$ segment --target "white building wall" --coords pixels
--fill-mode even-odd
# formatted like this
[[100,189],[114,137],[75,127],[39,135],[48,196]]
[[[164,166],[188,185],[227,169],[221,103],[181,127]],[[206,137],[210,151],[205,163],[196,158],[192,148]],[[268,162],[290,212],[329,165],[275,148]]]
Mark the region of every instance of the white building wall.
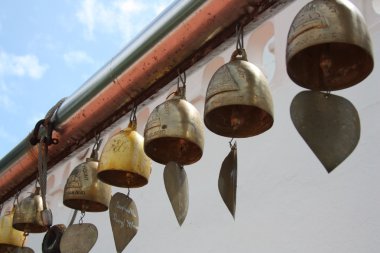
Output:
[[[238,140],[238,177],[236,219],[234,220],[225,206],[218,192],[217,182],[221,163],[229,151],[228,139],[213,134],[206,129],[204,154],[201,160],[193,165],[185,167],[189,180],[190,204],[188,215],[182,227],[178,225],[166,193],[163,181],[163,166],[154,162],[149,184],[143,188],[131,190],[131,196],[135,201],[139,212],[140,224],[138,233],[124,252],[207,253],[256,252],[265,253],[351,253],[380,253],[380,172],[379,168],[380,126],[380,70],[377,65],[380,60],[380,0],[356,0],[352,2],[358,6],[366,17],[374,48],[375,68],[369,77],[360,84],[349,89],[332,93],[344,97],[351,101],[359,112],[361,123],[361,137],[358,145],[352,154],[331,173],[327,174],[324,168],[295,129],[290,118],[289,107],[294,96],[302,90],[289,79],[286,73],[285,54],[287,33],[293,18],[307,0],[297,0],[284,10],[244,37],[249,60],[262,69],[270,79],[270,86],[274,102],[275,114],[274,126],[268,131],[256,137]],[[47,198],[54,215],[54,223],[68,224],[73,211],[62,204],[63,189],[68,176],[75,166],[83,161],[87,151],[85,147],[59,164],[49,173],[48,182],[49,192]],[[228,61],[236,45],[233,45],[187,77],[187,97],[203,115],[204,99],[208,82],[217,68]],[[100,213],[87,213],[83,221],[95,224],[99,231],[98,241],[91,252],[115,252],[108,212]],[[156,99],[144,108],[138,108],[138,131],[142,134],[149,114],[156,106],[164,101],[170,91]],[[26,245],[41,253],[41,244],[44,234],[31,234]],[[126,127],[129,120],[128,115],[103,137],[105,141],[114,133]],[[28,195],[33,189],[23,189],[20,199]],[[127,192],[126,189],[113,187],[113,192]],[[12,202],[8,202],[4,209],[9,209]]]

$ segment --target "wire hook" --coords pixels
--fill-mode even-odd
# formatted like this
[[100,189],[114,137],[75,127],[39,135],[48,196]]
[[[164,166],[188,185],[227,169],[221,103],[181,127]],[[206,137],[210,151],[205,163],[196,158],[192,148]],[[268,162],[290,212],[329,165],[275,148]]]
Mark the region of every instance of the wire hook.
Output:
[[239,51],[243,49],[244,49],[244,42],[243,35],[244,31],[243,30],[243,26],[241,24],[237,23],[236,28],[236,33],[237,39],[236,46],[236,50]]

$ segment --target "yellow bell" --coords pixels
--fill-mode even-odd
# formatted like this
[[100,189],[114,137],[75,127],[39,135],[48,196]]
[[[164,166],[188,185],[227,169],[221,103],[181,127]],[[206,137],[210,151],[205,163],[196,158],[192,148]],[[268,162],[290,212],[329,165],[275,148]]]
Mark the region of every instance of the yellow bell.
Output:
[[151,171],[151,162],[144,152],[143,147],[143,138],[136,130],[137,125],[136,120],[132,120],[127,129],[121,131],[109,139],[104,148],[100,158],[97,177],[102,181],[108,184],[119,187],[135,188],[147,185]]
[[94,158],[87,158],[86,162],[82,163],[75,167],[67,180],[64,190],[63,200],[63,204],[70,208],[88,212],[100,212],[108,210],[108,206],[111,198],[111,186],[102,182],[97,177],[97,173],[98,161]]
[[47,231],[48,227],[44,224],[42,214],[44,210],[43,207],[43,202],[42,198],[40,194],[40,188],[36,187],[35,193],[32,194],[21,201],[16,206],[13,218],[13,228],[28,233],[41,233]]
[[253,136],[260,134],[272,127],[273,123],[273,104],[267,80],[261,70],[247,60],[245,49],[238,49],[232,54],[230,62],[224,65],[217,70],[210,81],[206,94],[204,117],[204,122],[207,128],[218,135],[235,138],[241,138]]
[[24,232],[17,230],[13,228],[12,224],[15,208],[14,206],[11,211],[0,218],[0,253],[2,247],[13,247],[17,248],[18,247],[22,247],[25,240]]
[[144,149],[146,153],[152,160],[165,165],[171,161],[177,162],[182,165],[186,165],[194,163],[202,157],[204,142],[204,130],[200,115],[196,108],[192,104],[185,100],[185,87],[179,87],[175,96],[156,107],[149,116],[144,132]]
[[288,34],[286,54],[287,70],[289,76],[294,82],[300,86],[311,90],[324,91],[329,91],[338,90],[350,87],[357,84],[366,78],[372,71],[374,64],[370,37],[363,17],[359,10],[349,1],[345,0],[314,0],[301,9],[294,19]]

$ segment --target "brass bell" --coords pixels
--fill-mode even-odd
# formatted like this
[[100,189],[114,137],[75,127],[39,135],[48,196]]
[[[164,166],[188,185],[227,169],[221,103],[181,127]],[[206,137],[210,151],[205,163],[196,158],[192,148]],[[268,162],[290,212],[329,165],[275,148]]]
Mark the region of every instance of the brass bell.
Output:
[[90,212],[100,212],[108,210],[108,206],[111,198],[111,186],[100,181],[97,176],[98,160],[97,150],[94,149],[101,145],[97,142],[94,147],[91,157],[86,159],[86,162],[82,163],[75,167],[67,180],[64,190],[63,202],[67,207],[78,210]]
[[202,157],[204,142],[204,130],[200,115],[196,108],[185,99],[185,86],[178,88],[174,96],[156,107],[149,116],[144,132],[144,149],[146,153],[152,160],[165,165],[171,161],[177,162],[181,165],[188,165],[196,162]]
[[13,219],[13,228],[28,233],[41,233],[47,231],[48,227],[44,223],[42,215],[44,211],[43,206],[43,202],[42,198],[40,194],[40,188],[37,186],[35,192],[21,201],[19,203],[16,207]]
[[105,146],[101,155],[97,175],[100,180],[108,184],[120,187],[134,188],[146,185],[148,182],[151,171],[151,161],[146,155],[143,150],[143,137],[136,131],[137,123],[134,115],[127,129],[121,131],[109,139]]
[[210,81],[206,94],[204,116],[204,121],[207,128],[216,134],[223,136],[235,138],[243,138],[257,135],[262,133],[269,129],[273,124],[273,104],[267,80],[261,70],[251,63],[247,61],[247,56],[245,50],[241,48],[236,50],[232,55],[229,63],[225,64],[216,71]]
[[350,2],[346,0],[314,0],[302,8],[294,19],[288,34],[286,54],[287,70],[289,76],[294,82],[300,86],[311,90],[324,91],[329,91],[338,90],[350,87],[357,84],[366,78],[372,71],[374,64],[370,37],[363,16],[355,6]]
[[17,230],[12,227],[12,224],[15,208],[14,206],[11,211],[0,218],[0,249],[3,247],[12,247],[16,248],[18,247],[22,247],[25,240],[24,232]]

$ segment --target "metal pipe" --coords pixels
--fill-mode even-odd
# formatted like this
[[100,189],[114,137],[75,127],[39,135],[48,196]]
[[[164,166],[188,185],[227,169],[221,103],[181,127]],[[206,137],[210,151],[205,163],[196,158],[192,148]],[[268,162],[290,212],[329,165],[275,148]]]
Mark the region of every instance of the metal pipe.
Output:
[[[54,165],[74,151],[97,133],[106,128],[129,111],[133,103],[141,103],[159,90],[175,78],[177,69],[185,70],[193,65],[235,33],[235,26],[237,22],[245,25],[253,20],[257,22],[259,16],[266,12],[266,17],[270,17],[292,0],[190,0],[186,1],[178,0],[148,26],[147,30],[140,34],[64,102],[53,118],[56,129],[53,137],[60,140],[58,145],[49,146],[49,168]],[[37,160],[37,148],[30,146],[28,136],[0,161],[0,204],[10,197],[17,191],[35,179]]]

